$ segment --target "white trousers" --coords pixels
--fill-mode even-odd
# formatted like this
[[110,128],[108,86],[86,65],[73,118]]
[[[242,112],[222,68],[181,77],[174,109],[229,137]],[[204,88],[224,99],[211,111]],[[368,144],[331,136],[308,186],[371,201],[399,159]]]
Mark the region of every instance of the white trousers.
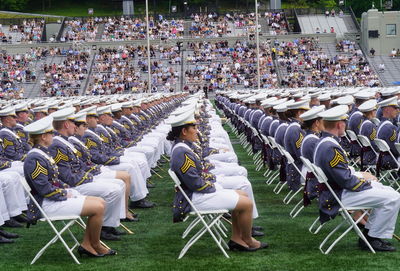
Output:
[[125,151],[124,155],[120,158],[120,162],[136,163],[139,168],[140,168],[141,174],[146,181],[149,177],[151,177],[150,167],[147,161],[145,154],[139,152],[129,151]]
[[125,186],[124,182],[118,179],[105,179],[94,176],[93,182],[80,185],[73,188],[83,195],[100,197],[104,199],[106,203],[106,208],[103,222],[103,226],[112,227],[118,227],[120,223],[120,215],[121,205],[125,204]]
[[9,171],[3,172],[3,170],[0,174],[0,184],[2,188],[4,194],[4,198],[9,217],[17,216],[27,209],[27,198],[26,200],[24,189],[21,183],[22,178],[17,172]]
[[0,187],[0,226],[4,224],[4,222],[10,219],[10,217],[8,213],[7,206],[4,195],[4,193],[1,185]]
[[233,163],[237,163],[238,161],[238,159],[235,153],[233,152],[227,152],[223,153],[220,153],[212,154],[204,158],[208,160],[208,161],[213,160],[217,160],[222,162]]
[[131,178],[131,182],[130,199],[133,201],[137,201],[145,198],[149,192],[146,186],[146,181],[143,177],[140,169],[137,163],[129,161],[127,162],[122,162],[128,160],[122,159],[120,164],[107,166],[110,169],[118,171],[126,171],[130,174]]
[[225,189],[240,190],[246,192],[249,198],[253,203],[253,216],[252,214],[253,219],[257,218],[259,216],[258,213],[253,192],[251,183],[249,181],[246,177],[242,176],[218,176],[217,174],[216,179],[218,184],[219,184]]
[[210,160],[210,163],[214,165],[216,167],[210,171],[215,175],[232,176],[242,176],[247,177],[248,173],[246,168],[235,163],[229,163],[223,162],[216,160]]
[[393,189],[378,182],[372,181],[372,188],[370,189],[358,192],[353,192],[345,189],[342,193],[341,199],[344,206],[360,206],[373,208],[371,213],[369,216],[368,221],[365,227],[369,230],[369,234],[371,237],[388,239],[392,238],[394,231],[400,206],[400,194]]

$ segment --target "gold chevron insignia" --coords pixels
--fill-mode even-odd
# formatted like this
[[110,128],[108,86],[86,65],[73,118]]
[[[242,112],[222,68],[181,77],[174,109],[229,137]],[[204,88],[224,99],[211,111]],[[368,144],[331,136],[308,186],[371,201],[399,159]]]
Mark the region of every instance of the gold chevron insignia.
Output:
[[393,134],[392,135],[389,139],[391,140],[389,141],[395,141],[397,137],[397,135],[396,130],[393,130]]
[[122,126],[124,126],[124,128],[129,129],[131,127],[126,123]]
[[40,161],[36,161],[36,167],[32,173],[31,174],[32,179],[36,179],[40,174],[42,174],[46,176],[48,175],[48,170],[42,166],[39,162]]
[[17,135],[20,137],[25,137],[25,133],[24,133],[21,131],[17,131]]
[[66,162],[70,161],[69,160],[69,159],[68,155],[62,153],[60,149],[57,149],[57,153],[54,159],[54,160],[57,164],[62,160]]
[[330,166],[333,168],[337,166],[340,162],[347,163],[346,159],[343,156],[336,148],[335,150],[335,156],[333,158],[330,162]]
[[91,149],[93,147],[97,147],[97,143],[93,141],[89,138],[86,140],[86,144],[84,144],[88,147],[87,148]]
[[301,146],[302,142],[304,138],[303,134],[301,133],[300,132],[299,137],[295,144],[296,144],[296,148],[298,148],[298,150]]
[[190,158],[189,158],[187,154],[185,154],[185,161],[181,168],[182,173],[185,174],[190,168],[191,167],[196,168],[195,162]]
[[109,139],[105,136],[102,134],[100,136],[102,140],[106,143],[109,143]]
[[113,131],[117,134],[121,133],[119,132],[121,131],[117,128],[113,128]]
[[15,144],[11,141],[10,141],[6,138],[4,138],[3,144],[5,149],[6,148],[9,146],[13,146]]
[[77,150],[76,153],[77,156],[81,158],[82,157],[82,153],[81,152]]
[[374,127],[370,136],[370,140],[374,140],[376,137],[376,130]]

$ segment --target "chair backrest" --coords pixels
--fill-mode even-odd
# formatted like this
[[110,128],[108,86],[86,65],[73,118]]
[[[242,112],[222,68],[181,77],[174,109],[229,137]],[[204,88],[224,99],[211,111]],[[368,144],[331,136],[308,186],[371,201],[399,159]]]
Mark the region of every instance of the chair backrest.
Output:
[[306,167],[308,171],[314,173],[314,168],[313,170],[312,164],[310,160],[302,156],[300,156],[300,159],[305,167]]
[[371,144],[370,140],[365,136],[363,135],[358,135],[357,137],[359,141],[363,147],[372,147]]
[[181,185],[181,182],[175,172],[171,169],[169,169],[168,172],[170,176],[174,182],[176,187],[180,190],[183,195],[188,202],[191,207],[192,211],[196,212],[196,213],[200,218],[200,214],[196,207],[193,204],[191,200],[187,195]]
[[328,189],[334,197],[335,199],[339,204],[342,209],[346,209],[345,208],[343,204],[329,184],[327,176],[325,174],[322,169],[314,164],[311,164],[314,170],[314,175],[317,179],[319,183],[324,184],[325,184]]
[[378,147],[379,151],[384,152],[388,152],[390,151],[390,147],[388,145],[384,140],[380,139],[377,139],[377,138],[373,141],[375,142],[377,147]]
[[277,143],[276,143],[274,138],[270,136],[267,137],[270,143],[272,148],[274,149],[277,148]]
[[395,147],[398,152],[400,153],[400,143],[395,143]]
[[346,130],[346,132],[349,137],[352,141],[357,141],[357,136],[354,131],[350,130]]
[[369,120],[377,126],[379,126],[380,122],[381,121],[377,118],[371,118],[373,119]]

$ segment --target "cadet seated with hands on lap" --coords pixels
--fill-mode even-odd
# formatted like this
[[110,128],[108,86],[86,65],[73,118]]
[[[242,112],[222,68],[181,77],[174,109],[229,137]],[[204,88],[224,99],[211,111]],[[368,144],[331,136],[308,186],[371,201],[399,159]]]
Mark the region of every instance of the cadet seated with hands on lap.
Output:
[[[349,160],[344,150],[339,144],[339,138],[345,134],[348,107],[344,105],[339,105],[323,112],[318,115],[323,119],[324,130],[321,134],[321,138],[317,144],[314,151],[314,163],[321,168],[326,175],[330,185],[345,206],[362,206],[372,209],[364,230],[364,234],[374,250],[379,251],[396,251],[395,247],[390,243],[383,239],[391,239],[393,235],[400,206],[400,194],[393,189],[378,182],[376,177],[366,172],[360,172],[357,175],[349,166]],[[340,207],[328,189],[325,189],[320,192],[320,221],[324,222],[337,215],[338,211]],[[359,246],[363,249],[369,249],[364,241],[360,237]]]
[[[240,190],[224,189],[215,179],[207,180],[204,177],[203,170],[200,157],[194,152],[192,144],[198,139],[198,134],[196,122],[193,109],[176,116],[171,123],[172,129],[167,138],[169,141],[174,141],[171,153],[171,168],[176,174],[180,180],[183,188],[188,196],[199,211],[213,210],[218,209],[227,209],[232,211],[232,234],[231,239],[228,244],[230,250],[243,251],[254,251],[268,247],[268,245],[257,240],[252,237],[252,223],[253,203],[246,193]],[[174,201],[174,222],[182,221],[186,214],[190,211],[190,207],[182,194],[177,191]]]

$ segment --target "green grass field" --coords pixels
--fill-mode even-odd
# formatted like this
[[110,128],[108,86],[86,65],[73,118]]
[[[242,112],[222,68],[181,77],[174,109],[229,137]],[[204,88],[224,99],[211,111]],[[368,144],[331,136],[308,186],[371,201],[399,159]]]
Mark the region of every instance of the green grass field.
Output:
[[[118,251],[118,256],[98,259],[81,258],[81,266],[75,265],[70,257],[59,243],[50,248],[34,266],[29,265],[35,254],[48,240],[52,234],[47,224],[41,223],[28,229],[13,230],[22,235],[14,245],[0,245],[0,270],[144,270],[301,270],[369,270],[399,270],[400,258],[400,252],[390,253],[378,253],[374,255],[369,252],[359,250],[356,244],[357,239],[355,234],[351,233],[335,247],[330,255],[322,255],[317,247],[327,233],[339,221],[333,221],[317,235],[313,235],[308,232],[308,228],[317,215],[317,209],[313,206],[307,209],[293,221],[288,214],[292,206],[284,206],[282,202],[283,194],[276,195],[272,192],[273,186],[266,186],[262,171],[256,172],[250,158],[245,153],[240,145],[234,144],[236,152],[242,165],[248,169],[261,218],[256,220],[256,225],[264,226],[266,236],[259,239],[269,243],[271,248],[253,253],[238,253],[228,252],[231,258],[227,260],[208,236],[203,237],[199,242],[192,247],[183,259],[177,260],[178,255],[185,242],[180,237],[187,223],[172,224],[171,205],[173,196],[173,185],[166,172],[168,165],[164,167],[163,179],[153,178],[158,187],[151,190],[150,199],[156,201],[158,205],[155,209],[139,211],[141,222],[125,224],[135,231],[134,235],[124,236],[121,242],[107,242],[110,246]],[[236,138],[230,133],[233,142],[237,142]],[[77,229],[78,236],[81,236],[81,230]],[[393,241],[399,249],[397,241]],[[400,223],[396,223],[399,230]]]

